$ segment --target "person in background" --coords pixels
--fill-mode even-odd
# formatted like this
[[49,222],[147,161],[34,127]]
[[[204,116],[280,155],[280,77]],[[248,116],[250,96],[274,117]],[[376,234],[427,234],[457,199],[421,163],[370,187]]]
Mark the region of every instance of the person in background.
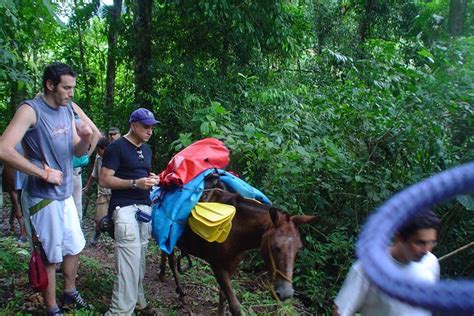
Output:
[[[95,228],[95,235],[91,238],[90,243],[93,247],[96,245],[99,239],[101,233],[100,226],[100,221],[103,217],[107,215],[109,203],[111,195],[111,190],[103,187],[98,183],[97,187],[96,210],[94,218]],[[99,140],[97,147],[97,154],[94,163],[93,169],[83,189],[83,193],[86,194],[90,187],[94,179],[99,179],[103,156],[105,150],[108,145],[108,139],[104,137]]]
[[120,138],[121,136],[120,130],[116,127],[111,127],[108,132],[109,142],[110,143],[111,143],[116,140]]
[[28,240],[27,233],[24,220],[23,215],[21,211],[21,206],[20,199],[24,175],[24,174],[14,169],[10,164],[5,164],[2,176],[2,183],[3,191],[8,193],[10,197],[11,205],[11,211],[9,221],[11,233],[16,234],[15,225],[15,218],[18,222],[20,231],[20,236],[18,240],[18,244],[26,244]]
[[[406,276],[414,280],[433,283],[439,281],[440,269],[438,260],[431,252],[437,241],[440,221],[436,214],[427,208],[421,212],[398,230],[393,243],[389,250],[394,262],[403,270]],[[359,259],[352,266],[334,302],[335,304],[333,311],[333,316],[341,316],[354,315],[357,311],[362,316],[427,316],[432,315],[430,311],[417,307],[411,306],[387,295],[377,288],[367,277]]]
[[[73,103],[73,111],[75,119],[75,124],[87,124],[92,128],[93,133],[90,146],[87,151],[83,156],[73,158],[73,192],[72,196],[78,213],[80,223],[82,223],[83,214],[82,201],[82,173],[83,167],[88,164],[90,154],[94,152],[96,146],[99,139],[101,135],[100,131],[97,127],[92,121],[85,113],[77,104]],[[74,166],[74,161],[79,161],[81,166]]]
[[151,173],[152,159],[152,152],[146,143],[152,135],[154,125],[159,123],[154,117],[152,112],[144,108],[139,108],[132,113],[129,119],[130,129],[126,135],[109,144],[104,154],[99,180],[101,186],[112,189],[112,194],[109,206],[109,213],[112,217],[114,222],[115,240],[116,278],[114,284],[111,302],[106,315],[130,315],[134,312],[147,315],[155,315],[154,310],[149,307],[145,298],[143,286],[143,279],[145,270],[147,249],[151,230],[151,203],[149,195],[151,187],[159,183],[159,177]]
[[[45,68],[43,74],[43,84],[44,94],[21,104],[0,139],[0,159],[27,175],[21,201],[24,214],[30,234],[36,234],[42,250],[48,277],[48,287],[42,293],[47,315],[62,315],[63,311],[58,306],[56,299],[56,264],[62,262],[63,280],[64,280],[62,301],[65,309],[70,307],[86,309],[90,308],[76,289],[76,279],[79,256],[86,242],[80,226],[79,219],[72,197],[72,155],[80,156],[86,153],[90,146],[93,132],[89,124],[74,124],[73,110],[71,105],[76,83],[76,74],[68,65],[61,63],[52,63]],[[14,147],[21,142],[26,156],[21,155]]]

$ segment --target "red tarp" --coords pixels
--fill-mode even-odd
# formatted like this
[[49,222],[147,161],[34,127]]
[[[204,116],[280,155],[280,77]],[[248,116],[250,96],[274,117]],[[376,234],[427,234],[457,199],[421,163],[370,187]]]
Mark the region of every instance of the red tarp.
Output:
[[205,138],[190,145],[178,153],[171,159],[166,168],[160,175],[160,187],[169,187],[174,185],[181,186],[187,183],[206,169],[214,168],[223,169],[229,164],[229,152],[224,143],[217,139],[213,138]]

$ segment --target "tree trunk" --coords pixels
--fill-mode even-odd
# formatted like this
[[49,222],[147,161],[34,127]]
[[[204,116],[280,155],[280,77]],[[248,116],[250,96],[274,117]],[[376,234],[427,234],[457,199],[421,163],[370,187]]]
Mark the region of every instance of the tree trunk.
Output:
[[322,14],[319,14],[318,8],[320,11],[323,7],[323,4],[320,3],[320,1],[314,1],[313,6],[314,31],[316,35],[317,42],[316,46],[317,52],[320,55],[322,52],[324,44],[325,38],[326,37],[328,33],[324,30],[322,26],[323,24],[322,20],[323,20]]
[[365,42],[370,33],[371,22],[372,16],[374,13],[374,7],[376,3],[376,0],[366,0],[364,16],[362,18],[361,22],[359,26],[359,32],[360,42],[363,43]]
[[227,75],[228,69],[230,62],[229,58],[230,52],[229,53],[230,47],[230,42],[228,38],[228,32],[224,31],[222,32],[223,36],[222,44],[221,71],[221,75],[223,76]]
[[151,55],[151,24],[153,0],[134,0],[134,24],[136,40],[135,63],[135,101],[139,106],[148,108],[152,111],[153,107],[148,97],[152,94],[152,86]]
[[459,36],[463,34],[464,30],[464,23],[465,15],[467,7],[467,0],[450,0],[449,10],[448,25],[448,33],[452,36]]
[[115,84],[116,71],[117,43],[121,12],[122,8],[122,0],[114,0],[113,6],[110,9],[110,21],[108,33],[108,51],[107,62],[106,85],[105,103],[104,107],[105,117],[107,118],[107,122],[112,122],[110,121],[114,106]]
[[[85,56],[81,25],[80,24],[79,19],[76,19],[76,24],[78,36],[79,49],[80,55],[81,71],[81,75],[84,81],[84,90],[86,102],[80,105],[82,109],[86,112],[90,109],[91,97],[91,90],[89,84],[89,79],[87,73],[87,65]],[[78,11],[79,9],[78,5],[77,0],[74,0],[75,10]]]
[[27,96],[26,85],[22,85],[20,89],[19,84],[19,82],[15,81],[11,81],[10,84],[10,105],[6,115],[8,120],[11,119],[16,111],[18,105],[23,101],[27,99]]

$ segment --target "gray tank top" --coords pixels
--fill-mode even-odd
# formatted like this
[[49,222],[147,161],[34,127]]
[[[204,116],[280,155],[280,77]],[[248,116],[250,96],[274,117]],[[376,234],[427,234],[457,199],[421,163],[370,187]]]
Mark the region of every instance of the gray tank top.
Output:
[[73,136],[72,124],[73,114],[71,106],[61,106],[57,108],[50,107],[41,96],[24,102],[33,108],[36,114],[36,125],[27,131],[22,141],[26,158],[38,167],[43,168],[43,163],[54,169],[63,171],[63,181],[61,185],[57,186],[49,183],[38,177],[28,175],[25,188],[31,196],[56,200],[63,200],[71,196],[73,187],[72,176]]

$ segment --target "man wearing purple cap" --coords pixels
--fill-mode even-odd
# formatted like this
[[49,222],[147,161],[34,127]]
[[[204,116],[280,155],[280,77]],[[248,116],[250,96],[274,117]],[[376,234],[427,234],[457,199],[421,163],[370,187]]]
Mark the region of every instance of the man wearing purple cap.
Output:
[[104,154],[99,181],[101,186],[112,189],[112,194],[109,206],[109,216],[113,217],[115,234],[115,245],[116,275],[111,302],[106,315],[130,315],[135,311],[141,314],[150,314],[151,310],[147,306],[143,286],[147,248],[151,229],[151,202],[149,196],[149,190],[159,182],[159,177],[151,172],[152,153],[148,145],[144,144],[152,135],[154,125],[160,123],[155,118],[152,112],[144,108],[139,108],[132,113],[129,120],[130,128],[127,134],[110,144]]

